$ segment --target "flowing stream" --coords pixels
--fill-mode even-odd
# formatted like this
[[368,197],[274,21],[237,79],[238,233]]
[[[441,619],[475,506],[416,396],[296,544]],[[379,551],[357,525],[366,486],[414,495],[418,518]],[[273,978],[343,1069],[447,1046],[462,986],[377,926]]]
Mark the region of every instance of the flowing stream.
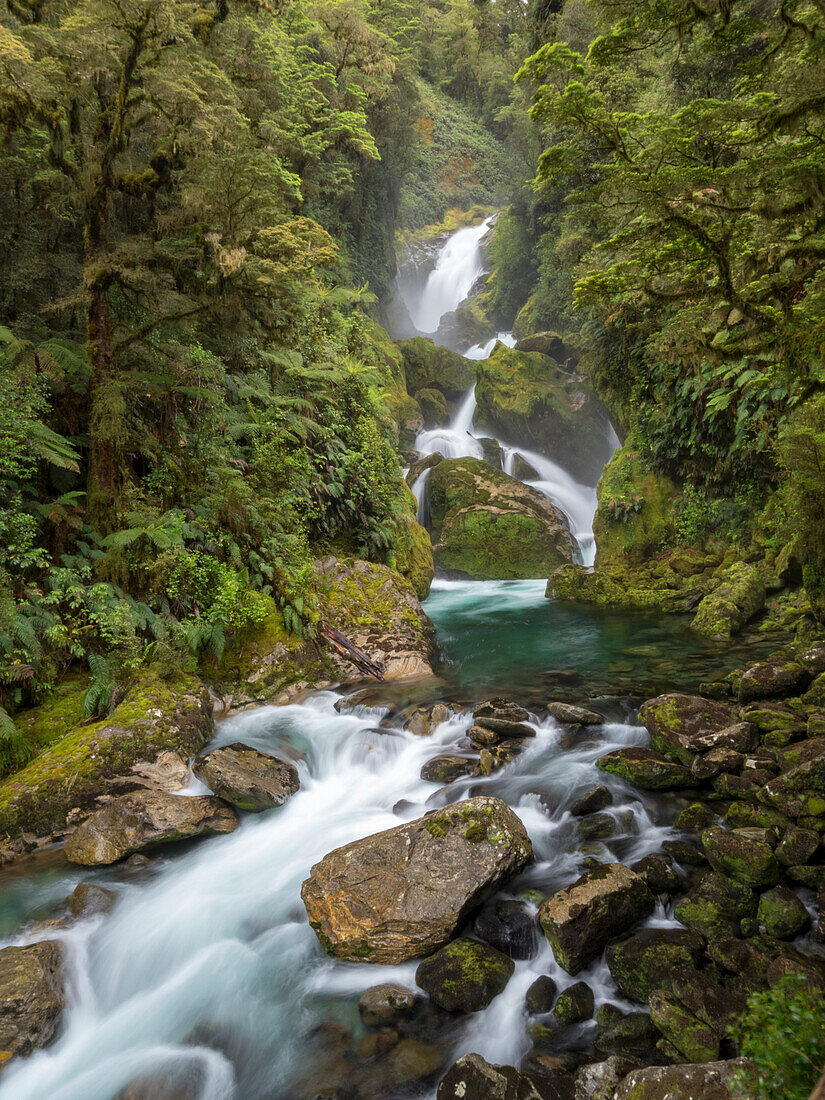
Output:
[[444,315],[455,310],[459,304],[468,297],[474,285],[484,272],[482,244],[494,219],[494,215],[476,226],[462,228],[451,235],[439,252],[435,264],[420,293],[406,295],[406,304],[413,323],[421,333],[432,334],[436,332]]

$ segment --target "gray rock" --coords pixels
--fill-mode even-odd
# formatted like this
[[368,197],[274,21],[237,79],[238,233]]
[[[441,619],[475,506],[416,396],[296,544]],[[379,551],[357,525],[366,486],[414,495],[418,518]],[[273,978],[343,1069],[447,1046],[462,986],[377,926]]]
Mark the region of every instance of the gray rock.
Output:
[[35,1049],[46,1046],[56,1038],[64,1003],[63,970],[63,946],[56,941],[41,941],[32,945],[6,947],[0,951],[0,1050],[16,1055],[27,1055]]
[[532,1015],[541,1015],[551,1011],[555,1002],[557,991],[557,984],[550,976],[542,975],[533,982],[528,989],[525,998],[525,1004],[528,1012]]
[[566,1074],[560,1074],[553,1078],[533,1078],[509,1066],[490,1065],[479,1054],[468,1054],[459,1059],[448,1071],[438,1086],[437,1100],[573,1100],[573,1078]]
[[194,774],[208,785],[215,794],[240,809],[257,812],[283,805],[300,787],[297,769],[293,764],[240,743],[236,743],[215,750],[195,760],[193,767]]
[[734,1088],[734,1073],[748,1063],[741,1059],[736,1060],[672,1066],[654,1066],[630,1072],[615,1091],[615,1100],[733,1100],[739,1093]]
[[578,799],[572,806],[570,811],[573,816],[583,816],[603,810],[613,804],[613,796],[608,787],[602,785],[594,788]]
[[539,933],[537,922],[524,903],[516,900],[496,900],[485,906],[476,917],[473,924],[473,931],[477,936],[514,959],[522,960],[532,958],[536,953],[538,947]]
[[420,778],[426,781],[442,784],[448,784],[459,778],[474,774],[477,764],[475,760],[453,755],[444,754],[432,758],[423,765],[420,772]]
[[563,724],[588,726],[603,725],[605,720],[602,715],[588,709],[556,701],[547,703],[547,708],[550,715]]
[[361,1020],[366,1026],[379,1027],[391,1025],[409,1014],[415,1006],[416,996],[412,990],[394,983],[387,983],[368,988],[359,999],[358,1007]]
[[584,1066],[575,1075],[575,1100],[613,1100],[614,1092],[618,1085],[632,1070],[641,1068],[638,1059],[612,1055],[604,1061]]
[[81,882],[75,889],[68,902],[71,915],[77,918],[83,918],[105,913],[111,910],[117,899],[117,893],[94,884]]
[[532,846],[521,822],[505,804],[496,798],[476,797],[334,850],[315,865],[301,890],[310,923],[329,954],[350,960],[393,964],[433,952],[448,941],[466,915],[532,859]]

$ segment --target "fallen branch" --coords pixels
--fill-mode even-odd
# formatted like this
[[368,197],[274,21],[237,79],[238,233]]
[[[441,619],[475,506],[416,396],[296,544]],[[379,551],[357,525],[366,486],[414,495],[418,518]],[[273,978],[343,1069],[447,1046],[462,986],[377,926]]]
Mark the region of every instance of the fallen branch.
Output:
[[361,671],[383,683],[384,679],[381,667],[354,645],[339,631],[331,626],[325,619],[320,622],[320,633],[338,653],[353,664]]

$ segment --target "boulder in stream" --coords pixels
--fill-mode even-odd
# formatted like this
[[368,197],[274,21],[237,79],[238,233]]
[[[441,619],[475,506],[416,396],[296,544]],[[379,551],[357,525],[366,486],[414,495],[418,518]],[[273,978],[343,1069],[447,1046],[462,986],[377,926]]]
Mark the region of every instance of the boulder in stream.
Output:
[[735,1100],[740,1094],[735,1085],[736,1072],[748,1064],[744,1059],[669,1066],[652,1066],[631,1072],[615,1090],[615,1100]]
[[690,767],[695,756],[716,747],[720,742],[726,743],[722,734],[738,721],[738,716],[732,708],[723,703],[698,696],[670,693],[647,701],[639,708],[639,717],[650,733],[651,747],[674,761]]
[[593,958],[600,954],[610,939],[626,931],[634,924],[652,913],[655,905],[654,897],[642,879],[619,862],[600,866],[587,872],[571,885],[553,895],[542,904],[539,913],[539,921],[552,947],[557,962],[570,974],[576,974]]
[[568,725],[594,726],[604,724],[605,720],[603,716],[585,708],[557,701],[552,701],[547,704],[547,708],[550,715],[563,724]]
[[673,790],[693,788],[699,786],[700,782],[690,769],[674,762],[661,754],[650,749],[630,747],[616,750],[595,761],[598,768],[623,779],[640,790]]
[[503,802],[494,798],[476,797],[333,850],[313,867],[301,890],[311,926],[329,955],[354,961],[394,964],[431,953],[447,943],[468,912],[495,891],[499,885],[523,869],[532,858],[532,844],[520,820]]
[[55,941],[44,940],[30,945],[6,947],[0,951],[0,1050],[15,1055],[25,1055],[52,1042],[56,1036],[64,1004],[63,973],[63,945]]
[[217,749],[195,760],[193,767],[194,774],[208,785],[215,794],[240,809],[257,812],[283,805],[300,787],[297,769],[293,764],[240,743],[235,743]]
[[450,1068],[438,1087],[437,1100],[572,1100],[573,1094],[572,1076],[561,1074],[551,1078],[530,1077],[511,1066],[492,1065],[479,1055],[472,1053],[463,1056]]
[[439,1007],[451,1012],[476,1012],[486,1007],[506,986],[513,974],[515,965],[511,958],[490,945],[462,937],[452,941],[421,963],[416,970],[416,983]]
[[200,836],[231,832],[238,826],[237,813],[221,799],[211,796],[186,797],[155,791],[140,791],[114,799],[77,827],[67,840],[65,852],[68,861],[86,866],[106,865],[155,845]]

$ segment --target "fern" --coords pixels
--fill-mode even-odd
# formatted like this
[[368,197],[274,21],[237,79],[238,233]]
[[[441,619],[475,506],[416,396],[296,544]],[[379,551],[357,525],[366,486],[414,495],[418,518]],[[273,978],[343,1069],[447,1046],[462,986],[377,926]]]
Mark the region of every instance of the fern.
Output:
[[87,717],[109,714],[114,695],[118,686],[115,673],[114,662],[111,658],[106,658],[91,652],[88,656],[88,662],[91,675],[91,680],[83,700],[83,709]]
[[5,709],[0,705],[0,770],[5,772],[21,766],[28,762],[34,754],[33,747],[22,730],[18,727]]

